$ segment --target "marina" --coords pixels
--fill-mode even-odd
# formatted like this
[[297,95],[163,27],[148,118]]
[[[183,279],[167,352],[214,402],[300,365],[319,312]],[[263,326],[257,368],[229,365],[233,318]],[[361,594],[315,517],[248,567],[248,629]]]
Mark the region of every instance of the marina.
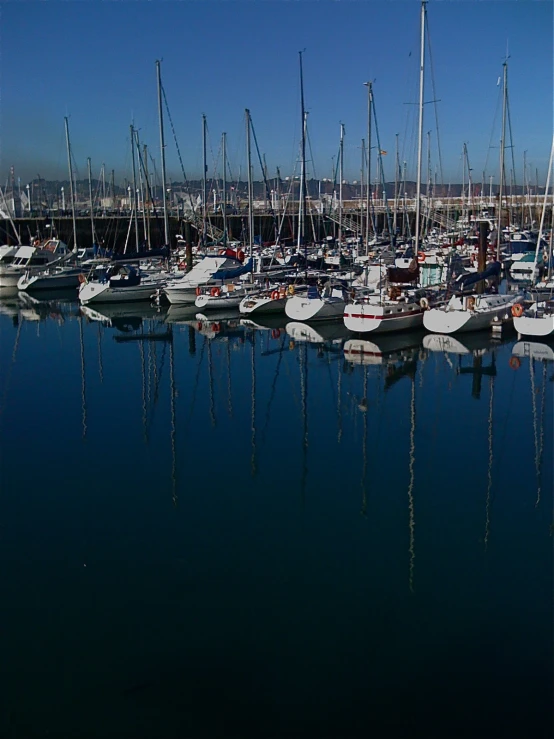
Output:
[[[2,574],[0,739],[551,739],[554,734],[554,129],[551,123],[553,6],[547,3],[418,3],[8,3],[2,11],[2,130],[0,198],[0,567]],[[37,80],[36,54],[20,53],[58,38],[78,40],[69,62]]]
[[[90,736],[148,737],[264,735],[403,736],[432,724],[429,736],[547,736],[552,694],[552,562],[554,355],[552,344],[519,340],[513,331],[496,340],[489,331],[451,337],[411,331],[359,339],[338,322],[297,323],[275,315],[253,321],[238,313],[200,317],[194,306],[155,307],[147,303],[82,307],[74,296],[43,300],[17,293],[0,299],[0,378],[2,558],[4,562],[3,653],[3,736],[77,736],[85,713]],[[219,695],[220,711],[210,711],[213,695]]]

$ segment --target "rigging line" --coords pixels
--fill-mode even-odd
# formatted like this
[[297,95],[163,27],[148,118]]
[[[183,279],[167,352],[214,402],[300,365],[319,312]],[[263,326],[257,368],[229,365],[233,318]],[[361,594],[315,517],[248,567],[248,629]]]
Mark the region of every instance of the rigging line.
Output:
[[484,168],[485,173],[487,170],[490,152],[493,147],[492,142],[496,127],[501,105],[502,95],[502,88],[498,87],[497,103],[494,115],[489,142],[487,149],[487,153]]
[[538,485],[537,496],[537,501],[540,500],[540,466],[538,450],[539,448],[539,441],[538,426],[535,382],[534,359],[529,356],[530,377],[530,381],[532,400],[533,433],[535,456],[534,460],[535,466],[535,473]]
[[139,351],[141,359],[141,369],[142,391],[142,416],[144,439],[145,443],[148,444],[147,417],[146,390],[146,377],[145,356],[143,342],[139,340]]
[[232,419],[233,414],[232,399],[231,376],[231,363],[230,342],[227,342],[226,351],[227,364],[228,374],[227,391],[228,389],[228,409],[229,415]]
[[214,397],[213,381],[212,364],[212,351],[211,342],[208,338],[208,375],[209,397],[209,411],[212,427],[216,426],[215,408]]
[[361,480],[362,494],[362,502],[360,514],[366,518],[367,512],[366,478],[367,476],[367,444],[369,415],[369,411],[367,399],[368,377],[368,368],[366,364],[364,368],[364,375],[363,394],[366,402],[364,411],[364,422],[362,442],[362,476]]
[[82,415],[83,440],[86,436],[87,429],[86,418],[86,389],[85,366],[85,356],[83,332],[83,327],[82,325],[83,317],[81,313],[79,316],[80,352],[81,366],[81,393]]
[[542,484],[542,467],[544,444],[544,418],[546,403],[547,369],[547,364],[545,360],[543,363],[543,379],[541,391],[540,431],[539,440],[538,465],[538,484],[537,499],[534,507],[538,507],[540,500],[540,496]]
[[490,517],[491,501],[492,479],[493,451],[493,410],[494,388],[494,379],[492,376],[489,383],[490,387],[489,402],[488,431],[488,457],[487,480],[486,507],[486,511],[485,534],[484,538],[485,550],[487,549],[490,532]]
[[506,103],[507,113],[508,127],[510,139],[510,145],[512,162],[513,180],[513,184],[514,188],[517,187],[516,180],[515,158],[513,141],[512,134],[511,116],[510,111],[508,90],[506,90]]
[[171,419],[171,431],[170,436],[171,444],[172,466],[171,470],[172,488],[172,500],[175,506],[178,500],[177,491],[177,466],[176,443],[176,412],[175,407],[176,393],[176,389],[174,371],[174,352],[173,341],[171,341],[169,350],[170,354],[170,395],[171,403],[170,407]]
[[204,339],[200,353],[195,380],[193,387],[192,399],[190,411],[185,428],[188,429],[194,410],[199,382],[200,375],[200,371],[202,367],[203,359],[208,338],[204,335]]
[[274,396],[275,396],[277,380],[279,375],[287,335],[284,334],[281,344],[281,348],[279,352],[278,359],[275,372],[270,391],[270,396],[268,402],[265,421],[261,434],[261,446],[265,445],[266,434],[270,418],[270,411]]
[[102,327],[99,323],[98,328],[98,354],[99,370],[99,374],[100,382],[103,383],[103,371],[102,348]]
[[439,132],[439,127],[436,89],[432,54],[430,36],[428,16],[426,12],[425,17],[425,21],[427,33],[426,34],[427,45],[429,57],[431,76],[435,120],[437,140],[438,158],[441,181],[441,186],[444,184],[442,159]]
[[170,111],[165,91],[163,84],[161,84],[161,89],[164,100],[169,121],[175,143],[183,177],[185,184],[185,188],[189,198],[192,210],[194,216],[196,216],[196,212],[190,188],[190,184],[186,175],[182,158],[177,138]]
[[255,423],[256,413],[256,380],[255,357],[255,331],[253,329],[251,345],[251,446],[252,450],[251,455],[251,474],[254,478],[257,470],[256,465],[256,427]]
[[415,390],[415,377],[411,384],[412,389],[411,393],[410,414],[410,438],[409,465],[409,483],[408,490],[409,512],[409,552],[410,556],[409,573],[409,586],[410,592],[414,592],[415,547],[415,528],[414,499],[413,492],[415,476],[415,429],[416,413]]

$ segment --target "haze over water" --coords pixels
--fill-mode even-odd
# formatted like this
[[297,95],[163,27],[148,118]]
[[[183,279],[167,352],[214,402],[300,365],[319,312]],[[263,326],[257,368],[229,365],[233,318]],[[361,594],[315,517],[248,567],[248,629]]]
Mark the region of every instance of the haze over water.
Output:
[[16,297],[0,301],[0,544],[2,597],[0,633],[2,660],[0,731],[2,737],[339,737],[547,737],[552,735],[553,651],[553,362],[514,356],[515,335],[494,342],[488,334],[462,338],[455,354],[418,335],[377,339],[363,357],[344,351],[348,334],[338,326],[314,327],[320,336],[277,322],[267,328],[241,326],[239,320],[197,323],[194,312],[135,307],[82,315],[76,303],[21,304]]

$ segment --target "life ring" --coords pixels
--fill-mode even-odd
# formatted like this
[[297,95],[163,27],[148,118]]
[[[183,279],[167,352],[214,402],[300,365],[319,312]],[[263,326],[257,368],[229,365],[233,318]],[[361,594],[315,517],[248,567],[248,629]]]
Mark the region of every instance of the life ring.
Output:
[[82,284],[86,282],[86,276],[82,273],[80,273],[78,277],[78,282]]
[[220,288],[218,287],[213,287],[210,292],[210,295],[213,297],[219,297],[221,293]]
[[288,294],[292,296],[293,294],[294,296],[295,290],[294,285],[290,284],[288,288]]
[[522,316],[524,311],[523,306],[519,303],[517,303],[512,306],[511,311],[513,317],[517,317],[518,318]]
[[179,261],[178,268],[181,272],[182,271],[186,270],[186,266],[187,266],[185,261],[181,261],[180,263]]
[[271,337],[274,339],[276,339],[280,338],[281,334],[281,330],[279,329],[273,329],[271,333]]
[[271,294],[271,299],[274,300],[278,300],[280,296],[279,291],[277,290],[273,290]]
[[243,262],[245,258],[245,254],[244,251],[239,249],[237,252],[237,259],[241,262]]
[[419,302],[420,307],[424,310],[427,310],[429,307],[429,301],[426,297],[422,297]]
[[201,295],[202,290],[200,290],[202,289],[198,286],[195,291],[197,296]]
[[418,251],[417,256],[418,262],[421,263],[425,262],[426,258],[426,256],[425,252],[421,251]]
[[509,365],[511,369],[516,370],[520,368],[521,364],[520,359],[516,356],[512,356],[509,361]]

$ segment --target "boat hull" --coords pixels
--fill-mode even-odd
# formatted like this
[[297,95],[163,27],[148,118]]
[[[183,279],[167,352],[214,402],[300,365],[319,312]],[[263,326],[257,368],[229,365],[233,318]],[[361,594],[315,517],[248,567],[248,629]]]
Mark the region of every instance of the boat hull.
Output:
[[344,324],[350,330],[357,333],[387,333],[399,331],[408,331],[422,327],[424,310],[416,304],[404,304],[400,306],[380,305],[369,303],[354,303],[346,305],[344,313]]
[[554,314],[537,317],[529,316],[522,316],[514,319],[514,329],[517,331],[518,335],[525,336],[547,337],[554,336]]
[[243,293],[236,294],[231,293],[229,294],[222,294],[218,296],[214,296],[203,294],[197,296],[194,303],[197,308],[203,311],[220,311],[231,310],[237,308],[244,297]]
[[117,303],[148,300],[155,291],[160,285],[156,283],[141,284],[133,287],[112,287],[105,285],[94,283],[84,283],[79,292],[79,299],[81,303],[87,305],[93,303]]
[[257,296],[244,298],[239,305],[239,310],[242,315],[262,315],[280,313],[284,313],[286,305],[287,299],[286,297],[281,297],[277,299],[272,299],[270,296],[266,297],[258,297]]
[[508,296],[495,296],[487,306],[480,309],[478,306],[476,310],[458,309],[452,310],[437,308],[426,311],[423,318],[424,327],[433,334],[448,334],[484,330],[490,328],[494,322],[511,318],[511,307],[520,297],[508,298]]
[[26,280],[25,275],[20,278],[17,284],[19,290],[23,291],[32,292],[42,290],[60,290],[65,289],[78,288],[79,284],[79,278],[80,270],[73,273],[58,275],[32,276]]
[[285,309],[286,316],[293,320],[300,321],[330,320],[342,317],[344,312],[345,302],[342,298],[312,298],[297,296],[290,297],[286,302]]

